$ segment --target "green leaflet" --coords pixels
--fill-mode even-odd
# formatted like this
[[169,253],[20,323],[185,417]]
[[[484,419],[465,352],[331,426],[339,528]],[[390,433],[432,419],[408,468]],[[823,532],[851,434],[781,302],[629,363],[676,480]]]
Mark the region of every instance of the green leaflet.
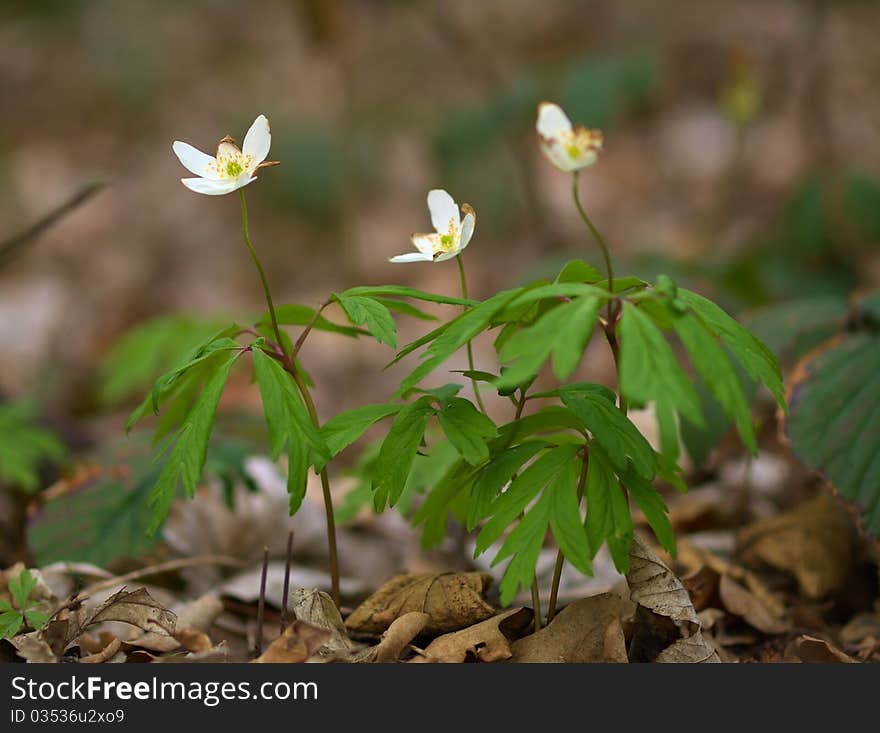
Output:
[[720,338],[746,370],[751,377],[764,383],[773,395],[780,407],[787,411],[780,369],[775,357],[767,347],[716,304],[688,290],[678,289],[678,298],[688,305],[705,323],[712,332]]
[[580,282],[593,284],[602,280],[603,276],[596,268],[579,259],[567,262],[560,271],[556,278],[556,282]]
[[646,314],[629,302],[624,302],[622,318],[619,325],[620,335],[620,388],[625,397],[633,403],[641,405],[656,401],[659,410],[673,409],[696,425],[702,426],[704,422],[700,409],[699,399],[690,381],[681,369],[670,347],[663,334]]
[[254,348],[252,352],[253,356],[255,376],[260,392],[269,433],[273,459],[277,459],[283,450],[288,439],[297,439],[305,443],[326,461],[332,457],[318,429],[314,426],[291,377],[278,362],[259,348]]
[[595,442],[601,446],[619,473],[628,470],[629,460],[636,472],[647,479],[653,478],[656,470],[654,452],[649,443],[630,420],[611,402],[603,396],[583,392],[577,397],[563,391],[562,401],[582,422],[585,429],[589,430]]
[[623,483],[627,490],[644,514],[649,524],[663,547],[671,556],[675,558],[676,550],[674,532],[668,517],[668,510],[665,503],[657,490],[650,482],[631,472],[623,477]]
[[481,464],[489,459],[489,449],[486,440],[497,436],[497,429],[493,421],[481,412],[470,402],[464,398],[454,397],[446,402],[437,414],[440,425],[450,442],[467,462],[473,465]]
[[547,529],[551,507],[551,493],[546,491],[541,498],[526,514],[519,522],[517,526],[508,536],[492,562],[493,566],[508,556],[513,556],[505,571],[500,584],[500,599],[503,607],[511,603],[519,587],[528,588],[534,579],[537,562]]
[[550,493],[551,498],[550,515],[550,528],[563,555],[577,569],[586,575],[592,575],[592,566],[591,561],[594,554],[591,550],[584,522],[581,517],[580,498],[577,494],[577,485],[582,464],[576,461],[569,463]]
[[371,335],[378,341],[395,348],[397,344],[396,326],[388,308],[380,302],[372,298],[342,294],[334,294],[334,298],[340,303],[352,324],[357,325],[365,324]]
[[407,302],[390,298],[375,297],[374,299],[390,310],[422,320],[427,321],[438,321],[437,317]]
[[397,355],[395,362],[418,345],[429,344],[424,354],[422,363],[417,367],[401,382],[397,396],[404,396],[425,377],[454,353],[487,327],[496,313],[523,291],[520,287],[511,290],[503,291],[467,311],[451,321],[410,345]]
[[67,449],[52,432],[38,424],[35,406],[30,401],[18,400],[0,404],[0,479],[26,492],[38,490],[40,481],[39,470],[46,461],[59,461],[67,455]]
[[689,354],[695,368],[723,409],[726,415],[735,421],[742,440],[753,454],[757,454],[757,444],[749,404],[741,385],[739,377],[724,349],[700,319],[692,313],[685,313],[674,318],[673,323],[675,330]]
[[151,412],[157,415],[164,403],[174,396],[179,386],[179,382],[191,369],[209,361],[214,362],[208,370],[213,371],[215,364],[224,359],[223,352],[241,349],[240,345],[226,335],[231,329],[224,329],[201,344],[188,353],[175,367],[157,379],[150,393],[132,413],[126,422],[126,432],[130,432],[134,424]]
[[429,492],[424,502],[413,517],[413,526],[424,525],[421,541],[423,548],[429,548],[438,545],[445,537],[449,515],[455,504],[469,489],[477,473],[476,469],[460,458],[450,466],[442,477]]
[[522,466],[544,449],[551,447],[551,444],[543,441],[531,441],[508,448],[502,447],[497,455],[479,471],[473,484],[467,520],[467,531],[473,531],[479,522],[487,516],[491,506],[505,485]]
[[[306,326],[314,320],[312,329],[335,333],[351,337],[356,337],[368,333],[362,329],[333,323],[321,314],[315,319],[315,309],[307,306],[296,304],[284,304],[275,309],[278,325]],[[260,317],[258,325],[271,327],[271,315],[267,312]],[[270,337],[274,339],[274,335],[269,330]]]
[[374,506],[377,512],[383,510],[386,505],[394,505],[400,497],[405,487],[416,454],[423,439],[428,420],[435,411],[431,403],[433,398],[425,396],[403,407],[397,414],[381,447],[377,464],[377,477],[374,483]]
[[552,355],[553,369],[560,381],[567,379],[576,368],[591,337],[602,300],[594,295],[580,297],[555,307],[541,317],[532,325],[518,332],[506,341],[499,355],[502,362],[512,363],[495,385],[502,390],[519,384],[537,372],[548,357]]
[[629,553],[634,530],[628,502],[625,494],[607,456],[594,443],[590,445],[586,492],[587,504],[586,529],[590,547],[595,553],[606,540],[617,571],[625,574],[629,569]]
[[346,297],[397,298],[409,298],[442,304],[464,306],[473,306],[479,302],[471,300],[431,293],[409,287],[396,285],[387,285],[385,286],[362,286],[351,288],[340,294]]
[[490,506],[491,519],[487,522],[477,537],[475,555],[480,555],[497,540],[542,489],[555,482],[567,464],[571,462],[580,447],[576,445],[562,445],[549,450],[522,472],[504,493],[500,494]]
[[240,352],[219,363],[202,391],[175,437],[176,441],[160,473],[149,499],[153,513],[148,533],[152,535],[166,518],[180,482],[188,496],[193,497],[205,463],[207,449],[217,409],[230,369]]
[[360,407],[338,414],[326,422],[320,429],[320,433],[328,448],[331,457],[335,457],[339,453],[357,440],[375,423],[400,411],[403,406],[398,404],[375,404]]

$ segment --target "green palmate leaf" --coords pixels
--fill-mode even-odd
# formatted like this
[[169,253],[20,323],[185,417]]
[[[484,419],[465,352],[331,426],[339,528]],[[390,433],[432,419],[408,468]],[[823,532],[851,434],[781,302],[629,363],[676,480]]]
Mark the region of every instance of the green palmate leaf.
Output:
[[556,282],[580,282],[593,284],[602,280],[603,276],[597,269],[580,259],[567,262],[560,271],[556,278]]
[[676,316],[673,321],[675,330],[688,353],[695,368],[728,417],[734,421],[744,443],[753,454],[757,453],[757,444],[748,400],[743,390],[739,376],[725,350],[712,333],[698,317],[691,312]]
[[400,497],[405,487],[414,459],[423,439],[428,420],[435,410],[432,404],[432,398],[425,396],[402,408],[397,414],[381,447],[377,464],[377,477],[374,483],[374,505],[377,511],[381,511],[387,505],[394,505]]
[[781,374],[776,358],[768,348],[717,305],[691,291],[678,289],[678,298],[692,309],[713,333],[720,338],[733,355],[742,365],[752,379],[764,383],[773,395],[780,407],[787,410]]
[[397,414],[403,406],[398,404],[375,404],[360,407],[338,414],[325,423],[319,431],[327,446],[331,457],[335,457],[339,453],[357,440],[375,423],[387,417]]
[[478,470],[462,459],[458,459],[448,467],[440,480],[430,490],[425,500],[413,517],[414,526],[424,525],[421,543],[425,549],[436,546],[445,538],[448,519],[457,501],[466,495],[472,484]]
[[[424,338],[419,340],[420,345],[429,343],[424,355],[422,363],[403,380],[398,391],[398,396],[405,395],[412,389],[426,376],[487,327],[495,315],[520,293],[522,289],[516,288],[511,290],[504,291],[477,305],[430,334],[430,339]],[[395,360],[399,359],[404,352],[409,353],[411,344],[400,353]]]
[[175,437],[176,441],[164,465],[150,496],[149,503],[154,511],[148,532],[152,535],[165,519],[181,482],[188,496],[193,497],[205,463],[207,449],[218,405],[231,367],[237,357],[237,353],[217,365],[185,421]]
[[470,300],[431,293],[404,286],[394,285],[384,286],[359,286],[344,291],[340,296],[349,297],[392,298],[409,298],[442,304],[465,306],[476,305],[479,301]]
[[586,529],[590,548],[595,553],[606,541],[617,571],[625,574],[629,569],[629,553],[634,531],[633,524],[626,496],[607,456],[593,443],[590,447],[586,492],[587,504]]
[[632,403],[643,405],[655,401],[659,412],[674,410],[696,425],[704,424],[697,395],[692,384],[680,367],[665,337],[648,315],[629,302],[624,302],[622,317],[620,323],[620,388],[623,395]]
[[483,528],[477,538],[475,555],[480,555],[499,538],[510,524],[518,517],[541,490],[557,480],[563,470],[574,458],[579,448],[577,445],[561,445],[547,451],[519,475],[505,492],[499,495],[492,503],[489,511],[491,518]]
[[528,395],[530,399],[539,398],[548,398],[577,397],[587,395],[595,395],[603,398],[610,403],[614,404],[617,398],[614,392],[603,385],[587,382],[575,382],[566,384],[554,389]]
[[506,445],[513,445],[531,436],[542,435],[564,431],[574,431],[578,433],[583,433],[583,423],[572,411],[565,407],[557,405],[550,405],[536,412],[509,423],[499,428],[499,440],[507,441]]
[[627,490],[644,514],[648,522],[664,549],[673,557],[675,556],[675,536],[668,515],[668,510],[665,503],[657,490],[652,484],[633,472],[629,472],[623,479],[623,483]]
[[[295,304],[285,304],[276,308],[276,317],[279,325],[285,325],[304,326],[312,322],[315,315],[315,310],[307,306]],[[351,337],[365,335],[369,332],[362,329],[333,323],[322,315],[314,321],[313,329],[317,330],[335,333]],[[259,326],[271,326],[271,315],[267,312],[260,317]],[[275,337],[271,334],[270,339]]]
[[174,366],[181,354],[186,354],[203,342],[223,329],[223,323],[181,315],[166,315],[150,319],[128,330],[113,346],[102,360],[98,399],[104,404],[116,404],[146,390],[162,374]]
[[387,307],[373,298],[340,294],[333,295],[345,311],[353,325],[365,325],[373,337],[378,341],[395,348],[397,344],[396,333],[396,327],[392,315]]
[[594,441],[600,445],[619,473],[628,470],[630,460],[636,472],[647,479],[653,478],[656,469],[654,452],[649,443],[630,420],[607,398],[596,393],[581,392],[578,396],[563,392],[562,401],[581,421],[584,428],[592,434]]
[[13,638],[19,631],[23,624],[23,618],[21,613],[15,610],[0,612],[0,638]]
[[0,480],[27,492],[35,491],[39,487],[40,479],[39,470],[42,465],[50,461],[60,461],[66,456],[67,452],[63,444],[52,432],[37,424],[35,407],[31,402],[22,400],[0,404]]
[[583,296],[553,308],[532,325],[520,331],[506,341],[499,356],[504,363],[513,363],[497,382],[498,389],[505,389],[518,384],[537,372],[546,359],[551,356],[555,374],[561,380],[567,379],[576,368],[581,358],[594,329],[601,300],[594,296]]
[[504,487],[521,468],[528,461],[552,445],[543,441],[530,441],[508,448],[502,447],[497,455],[478,472],[473,483],[467,521],[467,531],[473,531],[479,522],[487,516],[493,503]]
[[871,329],[852,333],[831,342],[804,358],[797,371],[798,376],[791,388],[790,409],[785,428],[794,452],[806,466],[822,472],[842,495],[861,509],[866,531],[880,537],[880,335]]
[[513,555],[512,559],[505,570],[500,586],[501,605],[505,606],[510,604],[515,596],[518,588],[529,588],[534,578],[537,562],[546,533],[550,515],[552,498],[550,492],[545,492],[541,498],[526,514],[519,522],[517,526],[508,536],[492,562],[493,566],[505,558]]
[[8,583],[8,589],[16,606],[20,609],[24,609],[29,606],[28,601],[30,595],[36,584],[36,577],[26,568],[21,571],[18,577],[11,578]]
[[455,397],[448,400],[437,414],[440,425],[450,442],[468,463],[475,465],[485,462],[489,457],[489,449],[486,440],[497,436],[497,429],[493,421],[466,399]]
[[584,523],[581,517],[580,498],[577,493],[579,467],[577,463],[570,462],[551,492],[550,519],[550,527],[557,544],[567,560],[578,570],[587,575],[592,575],[592,553]]
[[32,609],[24,611],[24,616],[28,623],[33,629],[38,630],[42,628],[48,621],[50,617],[48,613]]

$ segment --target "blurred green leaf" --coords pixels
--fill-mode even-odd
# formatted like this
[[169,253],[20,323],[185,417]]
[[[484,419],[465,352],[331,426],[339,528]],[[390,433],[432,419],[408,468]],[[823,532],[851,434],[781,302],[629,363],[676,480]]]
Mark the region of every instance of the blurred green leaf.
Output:
[[5,483],[27,492],[33,492],[39,488],[39,469],[47,463],[60,461],[66,457],[68,451],[58,438],[49,430],[39,425],[35,405],[27,400],[19,400],[0,404],[0,477]]

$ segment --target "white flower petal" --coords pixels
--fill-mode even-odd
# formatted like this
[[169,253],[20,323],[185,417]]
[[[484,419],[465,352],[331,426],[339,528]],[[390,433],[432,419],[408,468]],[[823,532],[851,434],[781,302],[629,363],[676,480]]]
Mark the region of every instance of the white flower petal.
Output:
[[443,253],[436,256],[433,261],[438,262],[446,261],[455,257],[459,254],[460,250],[455,250],[457,251]]
[[457,205],[451,196],[447,191],[440,189],[435,189],[428,192],[427,202],[431,217],[432,224],[437,231],[442,234],[446,234],[450,228],[450,220],[457,229],[460,225],[460,213]]
[[215,158],[195,148],[190,144],[180,141],[174,141],[172,149],[184,167],[191,172],[199,176],[213,180],[219,180],[219,175],[215,166]]
[[389,261],[393,263],[401,263],[423,261],[433,261],[433,257],[431,254],[420,252],[412,252],[391,257]]
[[185,178],[180,180],[185,186],[194,192],[209,195],[223,195],[231,192],[250,182],[240,183],[236,180],[213,180],[202,178]]
[[548,143],[542,141],[541,148],[547,157],[556,167],[565,172],[572,172],[586,166],[595,161],[595,154],[592,161],[585,161],[585,155],[578,159],[572,158],[567,149],[556,141],[552,141]]
[[462,221],[461,230],[459,250],[460,251],[466,248],[473,234],[475,227],[476,219],[473,213],[467,213]]
[[572,124],[566,114],[558,105],[548,102],[542,102],[539,106],[536,127],[537,132],[542,138],[549,139],[556,138],[562,134],[573,131]]
[[429,255],[432,257],[434,252],[439,246],[439,242],[440,238],[438,234],[434,233],[428,234],[412,234],[410,239],[419,252]]
[[271,144],[271,136],[269,123],[267,118],[261,114],[255,120],[247,132],[242,145],[242,153],[246,156],[252,156],[252,164],[254,167],[265,160],[268,155]]

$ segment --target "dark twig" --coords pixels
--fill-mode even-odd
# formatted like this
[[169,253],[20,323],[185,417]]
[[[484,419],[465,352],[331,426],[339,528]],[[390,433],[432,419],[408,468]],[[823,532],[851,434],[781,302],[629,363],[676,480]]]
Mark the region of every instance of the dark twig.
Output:
[[259,597],[254,648],[254,656],[259,657],[262,653],[263,628],[268,562],[269,550],[266,545],[264,548]]
[[38,237],[60,219],[87,201],[107,185],[107,181],[94,181],[83,186],[66,201],[48,213],[43,217],[22,231],[0,243],[0,269],[7,264],[22,251],[27,244]]
[[290,573],[292,561],[293,530],[290,530],[288,535],[285,568],[282,597],[282,606],[280,626],[280,630],[282,635],[288,624],[288,601]]

